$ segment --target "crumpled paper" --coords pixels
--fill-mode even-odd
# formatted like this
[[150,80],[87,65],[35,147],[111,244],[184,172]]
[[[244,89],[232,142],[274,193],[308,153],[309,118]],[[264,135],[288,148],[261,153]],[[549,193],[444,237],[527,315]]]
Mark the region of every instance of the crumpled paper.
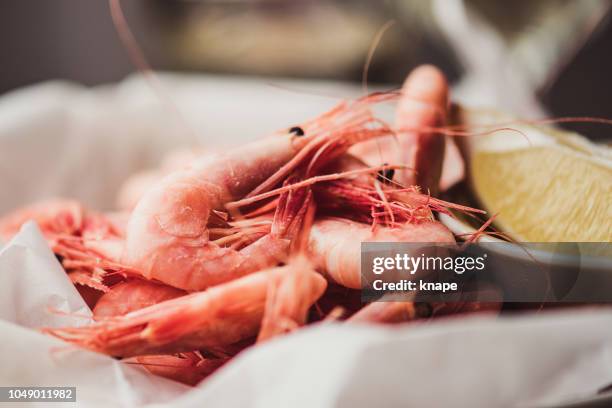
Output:
[[[468,407],[551,406],[595,396],[596,392],[612,382],[612,311],[603,309],[575,310],[517,317],[482,316],[449,318],[431,323],[389,328],[332,323],[319,324],[247,350],[194,389],[149,374],[143,369],[68,344],[38,332],[39,327],[88,324],[90,313],[35,226],[30,222],[0,252],[0,362],[0,384],[4,386],[76,386],[78,406],[175,407],[362,407],[381,406],[422,407],[463,406]],[[164,142],[164,131],[152,132],[149,141],[140,126],[151,128],[162,108],[148,99],[150,90],[138,79],[132,79],[115,89],[101,88],[90,92],[72,87],[64,91],[80,94],[76,101],[89,104],[88,120],[70,110],[75,108],[64,99],[62,109],[49,109],[55,99],[42,99],[45,109],[35,109],[37,93],[60,95],[63,85],[53,84],[27,90],[0,101],[0,154],[4,159],[12,154],[39,155],[40,163],[10,158],[11,171],[28,181],[16,191],[5,188],[18,178],[0,173],[1,190],[14,192],[2,206],[25,203],[62,186],[58,192],[86,200],[98,208],[112,205],[112,198],[106,196],[124,176],[162,155],[163,150],[182,141],[194,142],[187,136]],[[163,78],[170,89],[206,90],[224,88],[211,79],[171,77]],[[138,154],[139,146],[147,160],[115,163],[113,156],[124,143],[129,147],[123,158]],[[104,122],[110,127],[135,129],[135,138],[106,136]],[[129,119],[112,117],[114,103],[139,113]],[[331,101],[292,106],[302,117]],[[96,156],[104,157],[105,170],[116,165],[116,171],[85,170]],[[42,145],[56,148],[52,155],[35,152],[40,137]],[[247,104],[236,104],[235,116],[248,115]],[[242,80],[243,94],[248,94],[259,86]],[[176,91],[177,105],[194,100]],[[197,124],[197,110],[186,110],[188,120]],[[26,111],[14,108],[29,98],[33,103]],[[96,115],[92,110],[99,103],[110,111]],[[227,137],[235,141],[241,136],[237,133]],[[58,166],[58,173],[44,174]],[[54,144],[53,139],[62,144],[62,150]],[[268,125],[259,121],[260,131]],[[18,130],[26,131],[22,141]],[[199,141],[214,143],[214,138]],[[145,120],[146,125],[131,123]]]
[[[77,388],[77,401],[84,406],[119,406],[126,407],[141,406],[148,403],[170,401],[188,390],[186,386],[150,374],[141,368],[122,363],[110,357],[77,348],[37,331],[41,327],[78,326],[90,321],[91,312],[70,281],[34,223],[30,222],[0,251],[0,336],[2,340],[0,347],[0,360],[2,364],[0,379],[1,386],[69,386]],[[44,402],[32,405],[46,406]]]
[[0,274],[2,295],[0,329],[2,334],[0,383],[4,385],[77,386],[77,401],[84,406],[227,407],[288,407],[455,406],[476,407],[550,405],[594,394],[612,381],[612,313],[608,311],[576,311],[518,318],[465,317],[402,328],[388,328],[341,324],[321,324],[246,351],[194,389],[149,374],[139,368],[122,363],[106,356],[80,349],[38,332],[39,327],[85,324],[90,313],[45,242],[35,224],[29,223],[0,253]]

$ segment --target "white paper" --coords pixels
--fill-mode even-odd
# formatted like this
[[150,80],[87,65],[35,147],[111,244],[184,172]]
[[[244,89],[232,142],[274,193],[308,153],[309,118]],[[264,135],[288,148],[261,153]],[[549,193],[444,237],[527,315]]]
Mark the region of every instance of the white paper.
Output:
[[[77,386],[78,406],[233,407],[287,407],[456,406],[475,407],[553,405],[594,395],[597,390],[612,382],[612,312],[604,309],[576,310],[511,318],[463,317],[391,329],[340,324],[317,325],[244,352],[194,389],[151,375],[137,367],[126,365],[106,356],[79,349],[36,331],[40,326],[78,325],[87,323],[88,310],[33,224],[29,224],[0,253],[0,385]],[[277,90],[255,81],[171,76],[163,80],[198,136],[193,138],[180,132],[140,79],[133,78],[115,88],[107,87],[89,90],[58,83],[45,84],[0,98],[0,171],[1,211],[49,195],[66,195],[82,199],[96,208],[111,208],[118,184],[131,172],[154,164],[168,148],[191,142],[213,145],[227,128],[223,143],[236,143],[305,117],[331,106],[336,100]],[[308,89],[302,82],[294,87]]]
[[[21,233],[14,237],[10,244],[0,251],[0,287],[4,289],[0,301],[0,319],[12,322],[28,328],[57,327],[78,323],[86,324],[92,320],[86,316],[91,316],[91,312],[83,300],[48,246],[34,222],[28,222],[22,229]],[[85,317],[76,319],[70,315]]]
[[[28,223],[15,238],[0,251],[0,354],[0,385],[5,386],[66,386],[77,387],[77,401],[84,406],[116,406],[133,407],[156,401],[168,401],[185,391],[187,387],[174,382],[150,375],[140,368],[122,363],[110,357],[78,348],[41,333],[37,329],[62,325],[77,326],[86,323],[91,313],[50,250],[35,224]],[[38,406],[47,406],[39,402]]]
[[375,406],[454,407],[499,407],[557,403],[593,393],[609,383],[612,373],[612,315],[608,312],[579,313],[575,312],[517,319],[457,318],[428,325],[386,329],[369,327],[353,327],[337,324],[308,329],[245,353],[201,387],[175,402],[182,407],[210,406],[275,407],[371,407]]

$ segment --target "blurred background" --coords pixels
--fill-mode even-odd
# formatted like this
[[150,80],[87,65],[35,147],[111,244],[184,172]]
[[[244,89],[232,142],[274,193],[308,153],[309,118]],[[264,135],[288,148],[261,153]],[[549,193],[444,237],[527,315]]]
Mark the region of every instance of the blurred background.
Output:
[[[368,50],[383,25],[392,18],[396,22],[385,33],[374,55],[368,77],[370,83],[398,87],[412,67],[422,63],[433,63],[441,67],[452,81],[458,98],[477,104],[489,104],[526,116],[595,116],[612,118],[612,88],[609,76],[612,71],[612,45],[611,2],[607,0],[521,0],[517,1],[463,0],[388,0],[384,1],[240,0],[223,1],[151,0],[123,0],[122,5],[130,26],[154,69],[164,70],[271,77],[329,79],[360,83]],[[66,78],[89,86],[118,81],[135,71],[114,29],[107,1],[53,0],[16,0],[0,2],[0,93],[49,79]],[[592,125],[569,125],[593,139],[609,138],[608,128]]]

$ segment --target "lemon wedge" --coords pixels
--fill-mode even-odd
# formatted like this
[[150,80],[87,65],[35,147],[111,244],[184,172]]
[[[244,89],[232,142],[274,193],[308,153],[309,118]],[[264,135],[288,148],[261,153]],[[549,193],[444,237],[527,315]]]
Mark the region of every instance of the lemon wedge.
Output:
[[552,127],[529,124],[498,113],[489,111],[460,109],[457,121],[466,125],[475,133],[503,127],[508,129],[497,131],[491,134],[467,137],[462,145],[468,164],[470,185],[477,198],[486,210],[493,214],[498,213],[496,221],[497,226],[517,240],[525,242],[612,242],[612,150],[609,146],[597,145],[574,133],[562,131]]

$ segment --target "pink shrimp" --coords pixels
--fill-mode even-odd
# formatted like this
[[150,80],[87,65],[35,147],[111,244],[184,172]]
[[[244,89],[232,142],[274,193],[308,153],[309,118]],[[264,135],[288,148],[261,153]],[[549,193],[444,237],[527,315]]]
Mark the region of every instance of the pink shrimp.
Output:
[[112,213],[106,214],[92,211],[76,200],[66,199],[48,199],[14,211],[0,218],[0,239],[8,240],[19,231],[22,225],[29,221],[33,221],[37,223],[41,231],[50,242],[54,242],[54,238],[69,236],[84,236],[89,238],[100,237],[118,237],[122,236],[121,215]]
[[451,243],[455,242],[453,235],[444,225],[435,221],[427,221],[416,224],[407,224],[398,228],[380,227],[373,230],[369,225],[339,218],[324,218],[316,221],[312,228],[309,243],[309,250],[315,267],[322,272],[333,281],[349,288],[361,289],[360,258],[361,242],[444,242]]
[[[0,219],[0,238],[7,239],[16,234],[24,223],[31,220],[37,223],[53,252],[57,255],[72,281],[75,285],[88,287],[101,292],[108,292],[108,285],[104,281],[106,273],[103,262],[83,245],[83,240],[103,240],[107,242],[112,239],[119,239],[123,237],[124,223],[122,219],[123,215],[119,213],[110,213],[106,214],[89,210],[78,201],[65,199],[53,199],[40,202],[30,206],[12,212]],[[120,265],[113,265],[109,263],[108,270],[120,270]],[[95,295],[88,298],[95,299]]]
[[[350,317],[348,321],[352,323],[385,323],[389,324],[409,322],[420,319],[471,313],[497,313],[502,309],[503,295],[501,291],[492,285],[480,283],[479,287],[473,287],[469,290],[462,290],[459,301],[451,302],[417,302],[407,299],[403,301],[388,301],[380,300],[369,304]],[[479,299],[486,299],[485,302]]]
[[[119,357],[126,357],[151,354],[167,354],[197,350],[232,344],[256,335],[260,326],[266,305],[266,300],[271,287],[277,287],[280,291],[284,291],[284,285],[278,285],[284,276],[292,276],[292,269],[302,265],[287,265],[257,272],[217,286],[212,287],[206,290],[169,300],[131,312],[125,315],[103,319],[89,326],[74,328],[44,329],[49,333],[72,343],[100,352]],[[313,291],[314,299],[323,292],[325,286],[319,283],[317,291]],[[310,274],[310,279],[321,282],[321,277],[317,274]],[[317,283],[306,286],[316,287]]]
[[[402,89],[402,96],[399,101],[396,113],[396,127],[400,130],[407,129],[406,137],[399,138],[400,150],[405,158],[401,163],[411,163],[415,173],[407,172],[400,174],[399,181],[408,185],[416,184],[433,195],[437,193],[441,175],[445,146],[445,138],[440,134],[426,130],[412,130],[414,129],[438,127],[445,125],[448,107],[448,85],[444,74],[434,66],[426,65],[417,68],[407,77]],[[412,178],[414,173],[417,178]]]
[[132,279],[115,285],[99,299],[93,310],[94,318],[99,319],[114,316],[121,316],[133,311],[137,310],[171,299],[186,295],[184,291],[165,285],[139,279]]
[[399,171],[397,181],[406,186],[417,185],[434,196],[438,190],[445,148],[445,138],[430,129],[443,127],[446,123],[448,99],[448,86],[445,76],[436,67],[429,65],[423,65],[413,70],[406,79],[402,88],[396,111],[395,126],[396,136],[361,144],[353,148],[351,152],[368,164],[375,165],[386,163],[406,165],[405,169]]
[[[127,228],[125,246],[119,261],[139,271],[142,275],[188,291],[201,290],[276,264],[286,256],[290,238],[288,225],[279,225],[268,234],[240,250],[220,246],[210,240],[207,226],[214,210],[223,210],[226,203],[250,194],[258,194],[279,184],[299,166],[308,164],[311,172],[342,154],[354,143],[389,134],[390,130],[373,118],[368,108],[371,103],[396,98],[394,94],[378,94],[353,102],[341,104],[319,118],[304,124],[292,133],[283,133],[245,145],[227,153],[195,160],[188,168],[172,173],[148,190],[132,212]],[[112,258],[115,254],[109,254],[91,242],[90,247]]]
[[40,202],[21,209],[19,209],[0,218],[0,239],[8,241],[13,236],[17,233],[23,224],[31,220],[37,223],[41,231],[45,236],[50,237],[62,234],[68,235],[72,235],[82,230],[85,216],[85,209],[80,203],[74,200],[58,199],[53,199]]

